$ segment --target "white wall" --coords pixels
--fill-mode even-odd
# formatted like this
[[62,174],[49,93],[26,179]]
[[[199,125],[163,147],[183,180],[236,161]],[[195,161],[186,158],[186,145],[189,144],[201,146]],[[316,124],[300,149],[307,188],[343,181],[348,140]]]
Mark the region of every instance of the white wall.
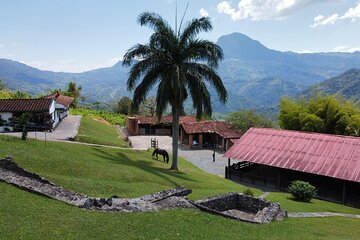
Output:
[[51,114],[55,112],[55,101],[53,100],[50,106],[49,110],[49,114]]
[[[0,115],[2,120],[9,121],[10,118],[12,118],[12,113],[6,112],[1,112]],[[4,126],[0,126],[0,132],[11,131],[13,131],[13,128],[8,126]],[[6,125],[6,123],[4,124]]]
[[10,120],[8,119],[11,118],[12,118],[12,113],[8,112],[0,112],[1,119],[5,120],[6,121]]

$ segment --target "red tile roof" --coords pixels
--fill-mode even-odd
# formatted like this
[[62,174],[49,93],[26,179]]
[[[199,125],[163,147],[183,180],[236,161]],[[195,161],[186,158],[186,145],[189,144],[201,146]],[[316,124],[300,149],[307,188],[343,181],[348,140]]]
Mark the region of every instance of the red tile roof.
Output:
[[[161,123],[172,123],[172,116],[163,116],[160,120],[160,122],[158,122],[156,117],[141,116],[137,116],[139,117],[135,117],[138,119],[138,123],[141,124],[148,124],[155,125]],[[180,116],[180,120],[179,118],[180,124],[186,122],[196,122],[196,118],[192,116]]]
[[54,99],[4,99],[0,100],[0,112],[42,112],[49,111],[50,106],[53,100]]
[[299,132],[295,131],[270,129],[251,128],[225,153],[225,157],[241,161],[246,161],[276,167],[310,173],[351,181],[360,182],[360,138],[324,134]]
[[59,94],[53,94],[43,97],[46,99],[55,99],[55,100],[57,103],[62,105],[66,107],[70,105],[72,102],[73,104],[74,99],[75,98]]
[[203,133],[214,133],[214,132],[218,134],[224,138],[230,139],[235,138],[240,138],[242,134],[238,131],[232,128],[228,122],[222,121],[203,121],[201,122],[192,122],[182,123],[181,125],[186,133],[188,134]]

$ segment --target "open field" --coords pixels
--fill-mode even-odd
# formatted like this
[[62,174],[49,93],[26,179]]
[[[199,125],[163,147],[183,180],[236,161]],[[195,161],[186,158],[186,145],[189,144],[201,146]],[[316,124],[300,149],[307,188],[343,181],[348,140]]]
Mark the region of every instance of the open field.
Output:
[[128,147],[128,143],[124,139],[120,138],[115,126],[110,124],[106,121],[100,118],[88,116],[82,117],[80,126],[78,134],[76,137],[76,141],[96,144],[115,146],[122,147]]
[[[87,211],[50,199],[30,193],[24,191],[4,183],[0,183],[0,230],[2,238],[8,239],[193,239],[358,239],[360,232],[360,221],[356,219],[340,218],[288,219],[281,222],[275,222],[268,225],[256,225],[239,222],[204,213],[199,211],[182,209],[152,213],[131,214],[117,213],[107,213]],[[14,160],[26,169],[35,172],[56,183],[72,190],[92,196],[101,196],[108,197],[115,194],[122,197],[135,197],[163,189],[181,185],[193,189],[190,199],[197,199],[229,191],[243,191],[244,187],[232,182],[204,172],[181,158],[179,163],[181,171],[179,173],[168,170],[169,165],[151,158],[150,152],[129,150],[110,149],[55,142],[48,142],[45,149],[44,142],[33,140],[24,142],[18,139],[6,137],[0,137],[0,156],[13,155]],[[315,200],[311,203],[299,203],[288,199],[289,195],[285,193],[271,193],[269,198],[280,202],[283,208],[295,212],[326,211],[360,214],[360,210],[328,202]],[[259,190],[255,190],[256,195],[262,194]]]

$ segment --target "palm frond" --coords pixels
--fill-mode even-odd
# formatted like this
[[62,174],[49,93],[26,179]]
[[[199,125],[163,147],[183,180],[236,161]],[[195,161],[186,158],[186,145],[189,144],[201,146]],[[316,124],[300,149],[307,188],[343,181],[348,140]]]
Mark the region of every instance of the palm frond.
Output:
[[127,84],[127,89],[130,91],[134,89],[141,75],[147,71],[152,67],[154,67],[157,65],[158,61],[158,59],[154,57],[149,57],[145,59],[138,62],[132,66],[130,70],[128,79]]
[[216,89],[219,99],[221,103],[226,103],[228,96],[227,90],[226,89],[220,77],[215,70],[208,66],[204,64],[196,63],[189,63],[189,69],[193,69],[191,70],[197,72],[201,75]]
[[142,26],[146,25],[147,26],[151,28],[156,32],[173,32],[172,28],[169,25],[159,14],[148,12],[144,12],[138,16],[138,23]]
[[157,82],[162,71],[162,66],[153,68],[147,72],[142,81],[135,89],[132,103],[132,107],[133,109],[137,109],[140,105],[142,103],[146,100],[146,97],[151,89],[156,83]]
[[123,65],[131,65],[132,61],[135,59],[139,59],[143,58],[149,54],[150,54],[151,50],[149,45],[137,44],[128,50],[126,54],[124,55],[123,60]]
[[223,59],[223,52],[220,46],[211,42],[212,41],[202,40],[192,40],[185,49],[183,53],[183,56],[186,61],[196,62],[197,61],[204,61],[212,67],[217,68],[218,66],[218,62]]
[[180,46],[182,46],[188,41],[201,32],[208,32],[212,30],[212,24],[209,17],[203,17],[198,19],[194,19],[189,23],[187,24],[180,36]]

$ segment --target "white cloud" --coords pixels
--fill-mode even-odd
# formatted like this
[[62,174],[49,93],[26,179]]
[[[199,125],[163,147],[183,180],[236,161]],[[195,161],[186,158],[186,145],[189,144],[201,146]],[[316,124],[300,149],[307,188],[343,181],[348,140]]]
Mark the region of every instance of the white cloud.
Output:
[[230,16],[232,20],[236,21],[248,18],[252,20],[260,20],[279,19],[283,19],[289,16],[293,13],[308,6],[321,2],[325,2],[330,3],[334,2],[338,2],[341,0],[239,0],[237,8],[233,8],[228,1],[221,2],[217,5],[217,9],[218,13],[226,14]]
[[310,27],[315,28],[322,25],[334,24],[338,21],[339,17],[339,15],[338,14],[334,14],[328,17],[325,17],[321,15],[318,16],[314,18],[314,23],[310,25]]
[[209,17],[209,12],[202,7],[201,9],[200,7],[199,13],[201,16],[202,17]]
[[62,71],[65,72],[70,72],[75,73],[87,71],[96,69],[101,68],[110,67],[112,66],[121,60],[121,58],[117,58],[115,57],[110,59],[102,61],[96,62],[84,60],[74,59],[68,59],[49,61],[36,60],[24,61],[19,61],[25,64],[42,70],[46,70],[58,72]]
[[299,51],[294,51],[301,54],[310,53],[315,53],[315,51],[309,50],[303,50]]
[[354,22],[356,21],[356,19],[360,18],[360,2],[358,2],[356,6],[349,9],[342,15],[341,16],[337,13],[332,14],[331,16],[325,17],[321,15],[319,15],[313,19],[313,24],[310,25],[310,27],[315,28],[319,26],[322,26],[330,24],[334,24],[342,20],[351,20],[349,21]]
[[352,47],[344,45],[341,45],[336,47],[331,51],[334,52],[347,52],[352,53],[356,51],[360,51],[360,47]]

